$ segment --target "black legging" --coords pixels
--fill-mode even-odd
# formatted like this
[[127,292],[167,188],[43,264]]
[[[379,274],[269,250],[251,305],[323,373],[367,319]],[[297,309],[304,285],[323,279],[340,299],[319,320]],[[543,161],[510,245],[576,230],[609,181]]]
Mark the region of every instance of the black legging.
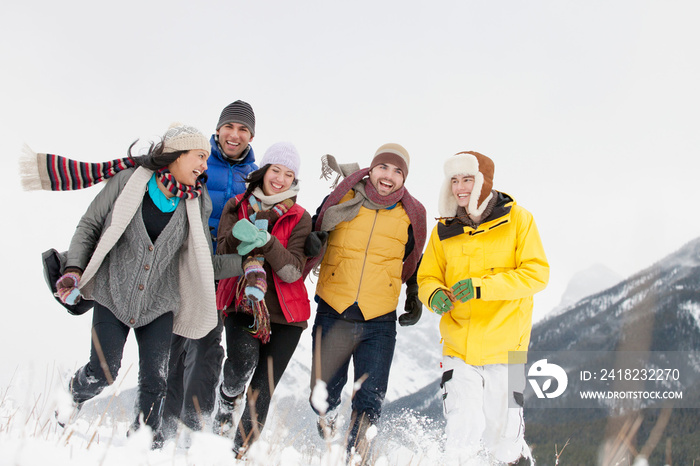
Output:
[[[75,402],[81,403],[90,399],[97,395],[107,386],[113,383],[116,378],[121,365],[123,350],[130,328],[117,319],[109,309],[96,302],[94,306],[92,325],[93,334],[89,362],[78,370],[72,378],[70,388]],[[139,365],[137,406],[139,413],[143,413],[145,423],[156,432],[160,429],[162,402],[165,396],[170,344],[173,322],[173,312],[168,312],[146,325],[134,329],[139,348]],[[103,370],[101,364],[101,353],[108,368],[108,375]],[[95,336],[99,345],[99,351],[95,343]]]
[[[270,341],[264,345],[246,330],[251,321],[247,315],[235,313],[225,317],[224,324],[226,330],[227,358],[224,363],[224,377],[221,390],[228,396],[233,397],[241,394],[250,378],[249,394],[257,394],[253,411],[247,398],[245,408],[236,432],[235,445],[239,447],[253,442],[256,435],[253,431],[254,421],[258,435],[263,429],[269,409],[272,393],[282,376],[298,344],[303,328],[295,326],[272,323]],[[272,370],[272,381],[268,376],[270,363]]]

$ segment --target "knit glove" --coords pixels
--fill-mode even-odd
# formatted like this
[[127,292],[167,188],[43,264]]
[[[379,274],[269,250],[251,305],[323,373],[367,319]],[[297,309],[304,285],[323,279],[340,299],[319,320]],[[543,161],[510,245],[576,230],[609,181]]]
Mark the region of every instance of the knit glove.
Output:
[[430,305],[436,314],[441,315],[452,310],[454,308],[453,303],[454,297],[452,294],[451,290],[440,289],[434,293],[430,301]]
[[271,236],[266,230],[260,229],[254,225],[247,219],[240,219],[234,226],[232,230],[233,236],[242,242],[237,247],[237,252],[242,256],[247,254],[254,249],[264,246],[270,240]]
[[325,231],[312,231],[307,237],[305,241],[304,248],[304,252],[306,257],[317,257],[321,252],[323,247],[327,241],[329,236],[329,232]]
[[467,278],[459,281],[452,286],[452,288],[455,298],[463,303],[464,303],[475,297],[474,296],[474,290],[472,280],[471,278]]
[[74,305],[80,297],[80,290],[77,288],[82,274],[75,272],[68,272],[61,276],[56,283],[56,292],[54,295],[60,299],[64,304]]
[[248,299],[254,302],[263,301],[267,288],[266,273],[263,267],[264,261],[263,256],[252,256],[245,259],[242,265],[244,271],[245,285],[245,294]]
[[399,316],[399,324],[402,326],[410,326],[416,324],[419,320],[422,314],[422,304],[418,297],[418,292],[419,288],[417,284],[412,284],[407,286],[406,293],[406,298],[404,308],[406,313]]

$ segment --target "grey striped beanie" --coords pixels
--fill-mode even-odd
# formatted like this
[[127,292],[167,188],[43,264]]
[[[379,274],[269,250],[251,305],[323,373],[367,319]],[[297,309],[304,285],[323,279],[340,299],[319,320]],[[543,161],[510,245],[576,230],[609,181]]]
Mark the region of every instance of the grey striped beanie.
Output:
[[255,115],[250,104],[241,100],[237,100],[224,108],[221,113],[219,121],[216,127],[217,132],[223,125],[230,123],[238,123],[244,125],[249,129],[251,136],[255,136]]

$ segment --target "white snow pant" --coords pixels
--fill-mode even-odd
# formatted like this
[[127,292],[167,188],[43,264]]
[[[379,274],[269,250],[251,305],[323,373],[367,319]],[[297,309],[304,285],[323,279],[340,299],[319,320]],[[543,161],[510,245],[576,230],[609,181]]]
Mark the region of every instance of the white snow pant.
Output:
[[443,401],[446,420],[446,440],[445,453],[447,458],[458,462],[469,460],[482,444],[494,458],[505,463],[518,461],[523,451],[527,451],[524,439],[524,425],[522,405],[522,394],[525,387],[524,364],[513,365],[501,364],[478,366],[467,365],[462,359],[445,355],[443,359],[443,376],[441,386],[443,390]]

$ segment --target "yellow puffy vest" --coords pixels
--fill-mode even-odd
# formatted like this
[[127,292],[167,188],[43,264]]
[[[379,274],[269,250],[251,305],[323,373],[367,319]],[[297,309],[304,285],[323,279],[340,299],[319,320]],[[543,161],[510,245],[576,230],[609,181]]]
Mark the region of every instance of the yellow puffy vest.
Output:
[[[370,210],[362,206],[356,217],[349,221],[339,223],[329,235],[327,249],[322,261],[316,294],[341,314],[356,301],[367,320],[387,314],[395,310],[397,306],[402,283],[401,278],[405,248],[408,238],[409,217],[400,202],[392,209]],[[351,191],[341,202],[353,197]]]

